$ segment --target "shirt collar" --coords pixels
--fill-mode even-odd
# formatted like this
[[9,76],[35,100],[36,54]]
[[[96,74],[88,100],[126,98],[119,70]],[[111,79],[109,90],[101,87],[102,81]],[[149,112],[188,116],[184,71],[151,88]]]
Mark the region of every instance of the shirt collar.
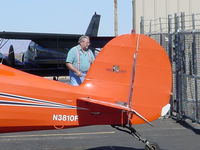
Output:
[[83,53],[88,51],[89,49],[86,51],[83,50],[80,45],[77,45],[77,49]]

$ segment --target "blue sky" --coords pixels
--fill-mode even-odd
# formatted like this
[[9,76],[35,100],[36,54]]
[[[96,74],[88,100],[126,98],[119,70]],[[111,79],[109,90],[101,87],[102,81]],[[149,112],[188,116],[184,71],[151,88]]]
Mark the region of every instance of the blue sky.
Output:
[[[1,18],[0,25],[0,31],[31,32],[59,33],[67,33],[84,34],[91,18],[95,11],[96,12],[101,15],[101,20],[100,24],[99,35],[114,35],[114,10],[113,6],[114,0],[0,0],[1,4],[0,9]],[[131,29],[132,8],[131,4],[132,0],[118,0],[119,29],[119,34],[130,33]]]

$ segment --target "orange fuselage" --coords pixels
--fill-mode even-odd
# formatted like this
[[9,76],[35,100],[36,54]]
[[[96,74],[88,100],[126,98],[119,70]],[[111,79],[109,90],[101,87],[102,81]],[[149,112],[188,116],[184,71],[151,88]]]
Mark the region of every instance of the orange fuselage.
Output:
[[[160,117],[164,107],[169,104],[169,100],[171,91],[171,66],[167,55],[164,49],[155,41],[143,35],[133,34],[127,34],[115,38],[108,43],[99,54],[89,70],[85,80],[81,85],[76,87],[63,83],[28,74],[1,64],[0,69],[0,132],[32,130],[62,128],[92,125],[120,125],[127,124],[129,121],[133,124],[141,124],[146,122],[141,116],[147,120],[152,121]],[[131,109],[138,113],[132,113],[130,118]]]

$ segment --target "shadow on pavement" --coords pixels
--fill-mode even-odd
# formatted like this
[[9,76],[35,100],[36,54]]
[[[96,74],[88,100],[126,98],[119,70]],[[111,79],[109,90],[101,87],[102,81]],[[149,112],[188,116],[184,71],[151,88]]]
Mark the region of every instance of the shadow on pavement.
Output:
[[200,129],[199,128],[195,128],[194,124],[193,123],[189,123],[189,122],[183,120],[181,121],[182,120],[176,121],[178,120],[174,119],[175,121],[184,127],[192,131],[196,134],[200,135]]
[[114,146],[102,146],[104,147],[99,147],[87,149],[85,150],[145,150],[143,149],[139,149],[130,147],[126,147]]

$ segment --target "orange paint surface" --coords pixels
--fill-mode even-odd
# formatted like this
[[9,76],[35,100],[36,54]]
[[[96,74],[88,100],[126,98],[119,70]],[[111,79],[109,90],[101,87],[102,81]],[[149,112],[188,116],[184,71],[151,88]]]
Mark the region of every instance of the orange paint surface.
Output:
[[127,34],[115,38],[106,44],[92,65],[83,84],[78,87],[74,87],[70,85],[63,83],[28,74],[1,64],[0,67],[0,127],[0,132],[47,129],[63,128],[79,126],[109,124],[109,125],[124,124],[128,123],[128,114],[132,112],[132,118],[129,118],[132,124],[137,124],[146,123],[143,118],[149,121],[152,121],[159,118],[163,107],[169,103],[172,82],[171,67],[168,57],[165,51],[157,42],[150,38],[143,35],[133,34]]

